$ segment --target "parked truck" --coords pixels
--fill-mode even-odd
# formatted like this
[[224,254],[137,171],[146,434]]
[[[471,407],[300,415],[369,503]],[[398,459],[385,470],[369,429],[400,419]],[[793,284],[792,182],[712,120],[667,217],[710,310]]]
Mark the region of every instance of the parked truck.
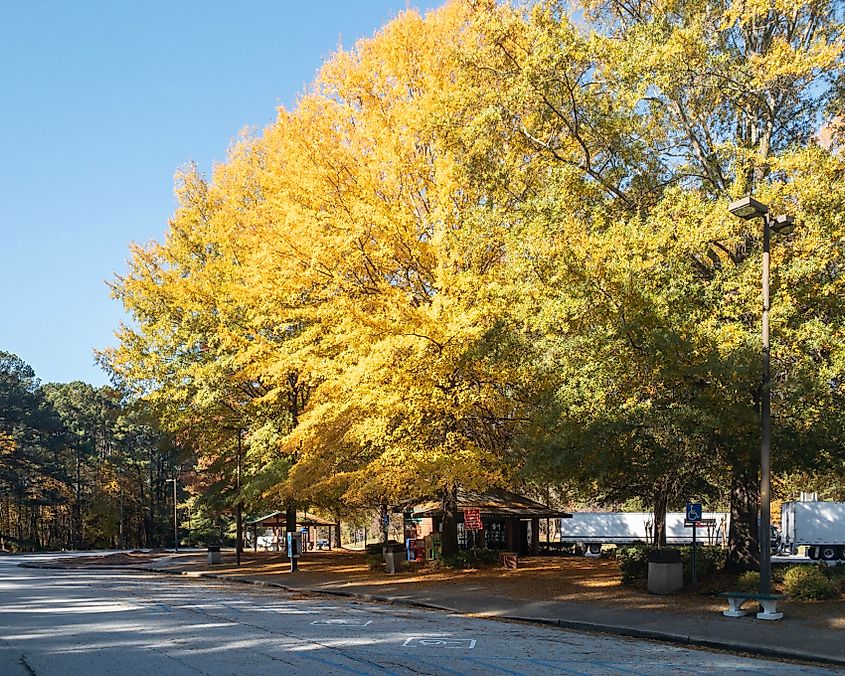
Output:
[[845,502],[808,501],[783,502],[781,509],[781,535],[783,550],[792,554],[798,554],[798,547],[807,547],[807,554],[811,559],[828,561],[845,560]]
[[[651,512],[574,512],[571,518],[560,519],[561,542],[580,546],[586,554],[598,555],[605,544],[621,545],[636,542],[653,542],[654,516]],[[696,540],[703,544],[722,544],[726,538],[729,517],[727,513],[707,512],[701,516],[707,524],[696,527]],[[692,544],[693,531],[692,527],[685,527],[685,513],[666,513],[666,537],[668,545]]]

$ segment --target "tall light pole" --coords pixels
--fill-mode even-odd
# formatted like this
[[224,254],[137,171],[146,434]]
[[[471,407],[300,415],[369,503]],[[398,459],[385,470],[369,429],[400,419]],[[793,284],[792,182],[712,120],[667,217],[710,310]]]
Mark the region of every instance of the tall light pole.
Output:
[[771,431],[770,408],[771,399],[770,378],[769,311],[770,307],[769,281],[770,261],[770,238],[772,229],[786,234],[794,228],[794,217],[782,215],[774,218],[770,215],[768,207],[749,196],[729,204],[728,210],[734,215],[745,220],[749,220],[758,217],[763,219],[763,247],[762,280],[763,311],[762,316],[762,379],[760,396],[761,400],[760,511],[759,537],[760,555],[760,594],[767,594],[771,593],[771,554],[770,547],[771,515],[770,471],[771,446],[770,441]]
[[236,565],[240,567],[241,561],[243,530],[241,492],[242,451],[242,428],[238,428],[237,449],[236,488],[237,495],[236,500]]
[[174,545],[174,551],[178,553],[178,526],[177,503],[177,480],[175,477],[171,479],[165,479],[165,482],[173,482],[173,509]]

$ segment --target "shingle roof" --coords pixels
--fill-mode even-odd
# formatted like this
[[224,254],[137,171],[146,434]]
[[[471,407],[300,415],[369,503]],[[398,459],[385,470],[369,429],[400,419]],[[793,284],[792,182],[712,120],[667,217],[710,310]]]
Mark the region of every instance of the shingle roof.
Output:
[[[246,525],[267,526],[280,526],[286,524],[286,516],[285,512],[279,511],[275,511],[266,515],[252,520],[246,521]],[[336,524],[332,521],[326,520],[309,513],[301,512],[297,512],[296,520],[298,524],[309,526],[329,526]]]
[[[457,498],[458,512],[467,509],[479,509],[482,515],[527,518],[568,518],[572,515],[564,511],[554,510],[543,504],[521,495],[502,489],[492,489],[482,492],[478,492],[459,488]],[[441,500],[436,500],[417,505],[413,509],[415,516],[429,516],[438,515],[443,512],[443,504]]]

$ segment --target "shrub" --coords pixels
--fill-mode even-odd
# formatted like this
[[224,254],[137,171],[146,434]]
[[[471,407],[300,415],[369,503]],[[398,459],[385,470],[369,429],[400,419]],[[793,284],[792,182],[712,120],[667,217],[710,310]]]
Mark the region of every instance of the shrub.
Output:
[[378,570],[383,568],[385,562],[383,555],[379,554],[380,555],[367,554],[366,559],[367,563],[370,570]]
[[469,549],[465,550],[459,550],[456,554],[442,557],[443,565],[450,568],[456,568],[460,569],[475,568],[485,565],[489,565],[497,563],[498,559],[498,553],[496,550],[484,549]]
[[834,588],[837,593],[845,593],[845,565],[839,564],[833,567],[826,567],[825,571]]
[[[700,581],[712,576],[716,573],[721,571],[724,567],[726,556],[725,550],[720,547],[711,545],[703,545],[697,547],[696,567],[697,579]],[[680,546],[682,560],[684,568],[684,579],[688,581],[692,580],[692,546]]]
[[801,565],[789,568],[784,575],[784,587],[787,594],[794,599],[805,600],[827,599],[836,596],[837,592],[836,587],[822,570],[814,566]]
[[758,590],[760,586],[760,574],[756,571],[746,571],[739,576],[736,586],[739,591],[754,592]]
[[[619,547],[614,550],[614,556],[619,563],[623,583],[629,583],[639,579],[648,578],[648,557],[653,548],[645,543],[635,543],[630,545]],[[711,576],[723,570],[725,563],[725,550],[717,546],[703,545],[697,547],[696,572],[699,581]],[[683,573],[685,581],[691,581],[692,575],[692,546],[683,546],[678,548],[680,552],[683,566]]]
[[638,543],[619,547],[615,551],[615,558],[619,563],[622,581],[624,583],[630,583],[636,580],[646,578],[648,573],[648,557],[651,547],[645,544]]

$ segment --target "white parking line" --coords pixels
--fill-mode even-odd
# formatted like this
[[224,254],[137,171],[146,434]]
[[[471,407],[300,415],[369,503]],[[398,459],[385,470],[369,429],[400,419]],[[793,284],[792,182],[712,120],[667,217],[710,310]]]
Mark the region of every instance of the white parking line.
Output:
[[474,649],[477,640],[471,639],[440,637],[409,637],[403,644],[403,646],[410,647],[433,647]]

